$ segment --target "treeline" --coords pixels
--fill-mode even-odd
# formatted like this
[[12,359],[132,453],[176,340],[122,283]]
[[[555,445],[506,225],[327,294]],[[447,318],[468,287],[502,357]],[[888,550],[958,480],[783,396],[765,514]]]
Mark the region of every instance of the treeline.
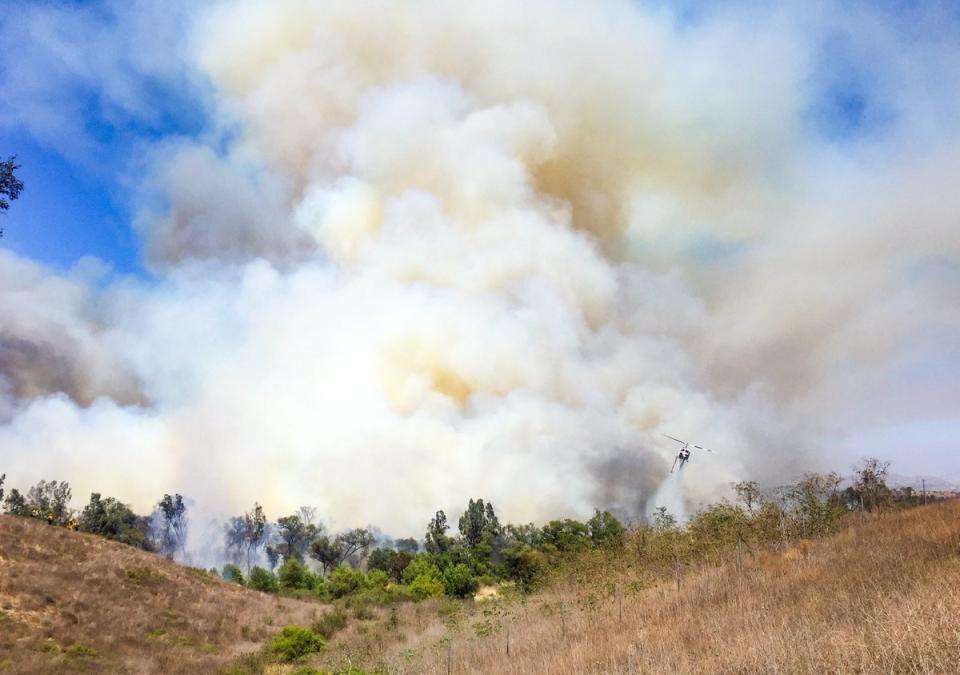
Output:
[[[358,596],[377,601],[415,600],[438,596],[469,597],[480,586],[510,582],[522,591],[533,590],[559,569],[576,569],[577,565],[560,565],[565,561],[590,560],[592,553],[627,555],[652,567],[726,558],[734,547],[779,546],[797,539],[831,534],[851,512],[866,513],[916,505],[927,498],[908,488],[891,489],[886,483],[890,463],[868,458],[846,480],[836,473],[808,473],[794,484],[765,490],[753,481],[732,485],[736,500],[709,506],[683,524],[663,508],[650,515],[648,523],[628,529],[609,512],[597,510],[589,520],[561,519],[542,524],[501,524],[493,504],[482,499],[470,499],[454,528],[442,510],[427,522],[422,539],[385,539],[370,528],[358,528],[335,534],[327,531],[309,506],[271,521],[257,502],[249,512],[230,518],[224,526],[224,554],[229,562],[215,574],[259,591],[331,599]],[[5,498],[0,476],[0,496],[5,514],[44,518],[51,524],[78,529],[171,557],[184,553],[188,522],[182,495],[163,495],[149,516],[139,516],[118,500],[95,493],[80,512],[70,510],[71,489],[66,482],[41,481],[23,494],[14,489]]]
[[[763,489],[754,481],[731,484],[736,499],[707,506],[685,523],[679,523],[673,515],[661,508],[654,513],[648,524],[630,529],[622,539],[622,546],[617,552],[645,570],[651,579],[676,575],[679,581],[682,566],[702,564],[718,564],[741,560],[743,555],[765,548],[782,549],[800,540],[831,535],[852,519],[859,519],[888,510],[910,508],[944,498],[917,492],[911,487],[890,488],[887,484],[890,463],[871,458],[857,464],[852,475],[845,478],[836,473],[807,473],[793,484]],[[562,575],[576,577],[586,574],[599,562],[596,556],[579,556],[561,569]]]
[[0,502],[4,514],[40,519],[51,525],[94,534],[151,552],[157,552],[171,558],[185,549],[187,533],[186,505],[181,495],[163,495],[149,516],[138,515],[126,504],[113,497],[104,497],[99,493],[92,493],[88,503],[80,510],[71,509],[72,489],[67,481],[41,480],[22,494],[16,487],[5,493],[4,485],[6,477],[0,474]]
[[[619,545],[626,528],[611,514],[599,510],[587,521],[568,519],[551,521],[544,526],[501,524],[492,503],[470,499],[454,531],[444,511],[438,511],[427,524],[422,543],[412,538],[378,542],[369,528],[356,528],[333,536],[325,533],[312,508],[302,507],[295,513],[269,523],[259,503],[247,513],[230,519],[225,529],[225,548],[233,560],[220,572],[224,578],[267,592],[283,592],[334,599],[360,593],[382,600],[421,599],[438,596],[468,597],[480,586],[512,581],[525,588],[531,587],[548,565],[558,557],[580,551]],[[266,567],[252,564],[262,555],[266,558]]]

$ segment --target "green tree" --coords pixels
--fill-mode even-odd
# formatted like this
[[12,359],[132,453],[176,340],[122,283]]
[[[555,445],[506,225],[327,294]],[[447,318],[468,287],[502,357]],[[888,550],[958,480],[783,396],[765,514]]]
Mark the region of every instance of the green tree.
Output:
[[437,554],[446,552],[452,545],[452,539],[445,534],[449,528],[446,515],[443,510],[439,510],[428,524],[425,539],[425,549],[430,553]]
[[85,506],[79,517],[79,530],[95,534],[139,548],[152,551],[152,546],[147,535],[148,526],[147,519],[136,515],[128,506],[111,497],[104,498],[98,493],[92,493],[89,503]]
[[262,507],[256,501],[251,511],[247,512],[243,518],[244,527],[243,532],[243,541],[246,552],[248,575],[251,568],[251,555],[256,552],[264,545],[267,532],[267,520]]
[[278,547],[271,544],[268,544],[265,548],[265,553],[267,557],[269,566],[271,571],[275,570],[280,561],[283,556],[281,551]]
[[14,487],[4,500],[3,505],[5,514],[25,517],[30,515],[30,508],[25,497]]
[[504,529],[508,540],[514,544],[524,544],[531,547],[539,547],[543,542],[543,530],[532,523],[527,524],[519,525],[508,524]]
[[343,547],[341,543],[335,540],[331,540],[328,536],[324,535],[314,540],[311,544],[309,552],[310,556],[319,562],[321,566],[322,572],[325,576],[330,571],[337,568],[343,558]]
[[742,481],[732,484],[737,496],[738,500],[742,502],[746,507],[749,513],[753,513],[755,507],[761,503],[762,495],[757,481]]
[[595,515],[587,521],[587,526],[592,544],[596,547],[613,547],[618,546],[622,543],[622,539],[625,529],[618,519],[607,511],[603,511],[595,510]]
[[2,474],[1,476],[0,474],[0,503],[2,503],[4,498],[4,491],[3,486],[6,478],[6,474]]
[[225,549],[227,554],[232,561],[237,564],[241,561],[245,545],[246,522],[242,516],[236,516],[230,518],[225,525],[224,531],[225,539]]
[[292,557],[303,562],[311,544],[321,532],[321,528],[315,523],[316,513],[312,507],[303,506],[294,514],[277,519],[277,530],[282,543],[277,549],[284,558]]
[[[828,534],[835,529],[836,522],[845,509],[837,489],[842,479],[835,473],[811,473],[804,474],[800,481],[789,489],[788,494],[794,506],[794,516],[799,522],[799,534],[806,536]],[[795,529],[798,524],[794,522]]]
[[419,545],[415,538],[402,538],[395,540],[394,545],[397,551],[410,553],[411,554],[416,554],[419,549]]
[[178,494],[173,495],[165,494],[158,503],[155,511],[154,522],[155,527],[154,542],[160,553],[172,559],[178,551],[185,554],[187,531],[186,507],[182,495]]
[[673,530],[677,529],[678,525],[677,518],[668,512],[667,508],[661,506],[654,511],[652,519],[652,526],[654,530],[659,532]]
[[30,488],[27,494],[27,500],[30,505],[39,509],[42,517],[46,518],[48,514],[52,514],[54,524],[65,526],[72,516],[69,505],[72,495],[71,489],[67,481],[46,481],[42,480]]
[[366,528],[356,528],[337,535],[336,542],[342,547],[342,555],[340,563],[349,561],[355,557],[362,559],[366,557],[367,552],[374,541],[373,535]]
[[591,542],[589,528],[584,523],[571,519],[551,521],[544,526],[542,531],[543,543],[555,547],[558,551],[566,553],[585,550],[590,547]]
[[500,535],[501,531],[500,525],[491,503],[485,504],[482,499],[470,499],[466,510],[459,520],[458,526],[465,546],[469,548],[474,548],[485,542],[489,542],[495,537]]
[[[0,212],[8,210],[10,201],[16,200],[19,196],[24,186],[22,182],[16,177],[15,172],[20,166],[15,163],[16,157],[12,156],[0,162]],[[3,234],[3,230],[0,227],[0,238]]]
[[854,467],[854,482],[852,486],[852,491],[857,501],[861,500],[864,507],[869,511],[880,510],[891,501],[892,493],[886,483],[890,462],[880,460],[876,458],[867,458]]
[[382,547],[378,547],[371,552],[368,558],[367,565],[367,570],[377,569],[381,570],[389,574],[393,566],[398,553],[394,550]]

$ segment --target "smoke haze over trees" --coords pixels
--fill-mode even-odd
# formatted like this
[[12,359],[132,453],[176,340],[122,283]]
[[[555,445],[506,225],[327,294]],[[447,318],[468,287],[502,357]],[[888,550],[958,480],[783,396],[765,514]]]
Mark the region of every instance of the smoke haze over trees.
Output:
[[[590,2],[367,3],[233,0],[208,4],[180,1],[161,4],[105,2],[64,9],[21,2],[0,36],[25,50],[1,66],[0,123],[25,129],[45,143],[61,138],[75,157],[100,146],[105,125],[77,114],[99,100],[104,117],[153,130],[166,109],[151,104],[167,96],[196,111],[198,130],[143,138],[114,186],[129,193],[132,229],[142,244],[143,278],[118,278],[94,260],[65,271],[0,248],[0,462],[28,482],[67,472],[77,493],[123,494],[133,509],[147,514],[166,490],[194,496],[196,514],[240,514],[255,494],[267,512],[288,514],[308,502],[339,532],[376,523],[396,537],[420,536],[425,514],[461,509],[464,495],[483,494],[504,522],[589,519],[596,507],[636,519],[668,471],[674,451],[663,432],[709,443],[723,454],[694,460],[686,480],[689,510],[730,495],[730,484],[848,465],[860,454],[842,444],[876,426],[955,418],[960,240],[955,236],[960,162],[958,23],[926,3],[897,16],[885,5],[795,2],[760,8],[734,3],[690,12],[622,0]],[[290,541],[250,540],[237,522],[237,562]],[[440,552],[460,524],[451,520],[427,542]],[[577,542],[582,534],[563,527],[551,536]]]

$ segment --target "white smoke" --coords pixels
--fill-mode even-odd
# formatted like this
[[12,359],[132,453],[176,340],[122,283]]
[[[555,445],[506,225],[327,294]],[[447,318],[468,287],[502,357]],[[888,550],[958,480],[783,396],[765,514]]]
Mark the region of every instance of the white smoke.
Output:
[[646,507],[646,514],[648,518],[660,509],[665,509],[665,513],[675,519],[678,524],[685,524],[688,518],[683,486],[683,471],[675,470],[665,477],[660,485],[648,501]]
[[[196,21],[189,60],[215,87],[217,127],[202,141],[176,141],[158,148],[147,188],[163,198],[145,205],[137,221],[156,282],[124,280],[104,286],[53,274],[6,253],[0,259],[0,295],[0,465],[20,482],[55,476],[72,480],[77,494],[95,488],[146,507],[164,492],[181,491],[207,510],[239,510],[259,499],[273,517],[308,502],[336,526],[375,523],[397,534],[417,534],[437,507],[455,511],[472,495],[490,499],[508,521],[584,514],[598,505],[636,516],[667,472],[675,449],[662,432],[699,439],[724,452],[708,469],[686,468],[690,505],[725,494],[733,479],[774,479],[807,461],[839,427],[862,413],[865,403],[843,399],[862,382],[889,388],[890,364],[930,331],[956,335],[960,240],[954,235],[960,194],[951,188],[960,164],[958,135],[937,120],[936,144],[903,145],[910,126],[870,143],[840,149],[813,139],[806,123],[811,98],[809,19],[794,27],[782,16],[721,16],[687,27],[630,2],[420,2],[233,1],[220,3]],[[924,100],[902,103],[907,122],[925,110]]]

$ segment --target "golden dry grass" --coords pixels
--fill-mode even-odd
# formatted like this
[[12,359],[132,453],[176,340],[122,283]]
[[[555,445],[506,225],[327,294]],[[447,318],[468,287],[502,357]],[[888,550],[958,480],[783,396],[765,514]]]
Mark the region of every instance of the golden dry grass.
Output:
[[234,660],[242,652],[255,650],[275,630],[286,623],[308,624],[323,610],[317,605],[253,592],[145,552],[97,537],[73,532],[30,519],[0,516],[0,673],[96,672],[101,673],[209,673]]
[[[861,528],[855,518],[835,537],[798,543],[782,551],[745,552],[740,575],[733,563],[683,570],[680,592],[673,579],[638,563],[628,544],[620,556],[586,556],[565,581],[525,599],[506,588],[503,597],[479,603],[439,599],[390,607],[348,606],[349,622],[309,664],[331,670],[352,666],[388,673],[625,673],[954,673],[960,670],[960,501],[954,501],[868,519]],[[0,518],[0,672],[209,673],[258,648],[274,629],[289,622],[309,625],[324,608],[316,604],[265,596],[206,576],[131,548],[24,519]],[[292,672],[293,666],[261,665],[277,675]]]
[[[683,572],[680,592],[674,579],[652,580],[650,571],[631,560],[629,545],[622,556],[591,561],[577,584],[568,583],[520,601],[445,608],[445,617],[438,616],[437,607],[403,607],[398,627],[390,629],[379,616],[364,634],[343,635],[328,653],[315,657],[316,665],[344,665],[343,650],[350,651],[349,662],[394,673],[547,673],[960,673],[960,501],[954,501],[867,519],[861,528],[853,518],[839,534],[826,539],[802,542],[783,551],[762,551],[744,555],[741,576],[733,563]],[[511,654],[506,654],[508,624]]]

